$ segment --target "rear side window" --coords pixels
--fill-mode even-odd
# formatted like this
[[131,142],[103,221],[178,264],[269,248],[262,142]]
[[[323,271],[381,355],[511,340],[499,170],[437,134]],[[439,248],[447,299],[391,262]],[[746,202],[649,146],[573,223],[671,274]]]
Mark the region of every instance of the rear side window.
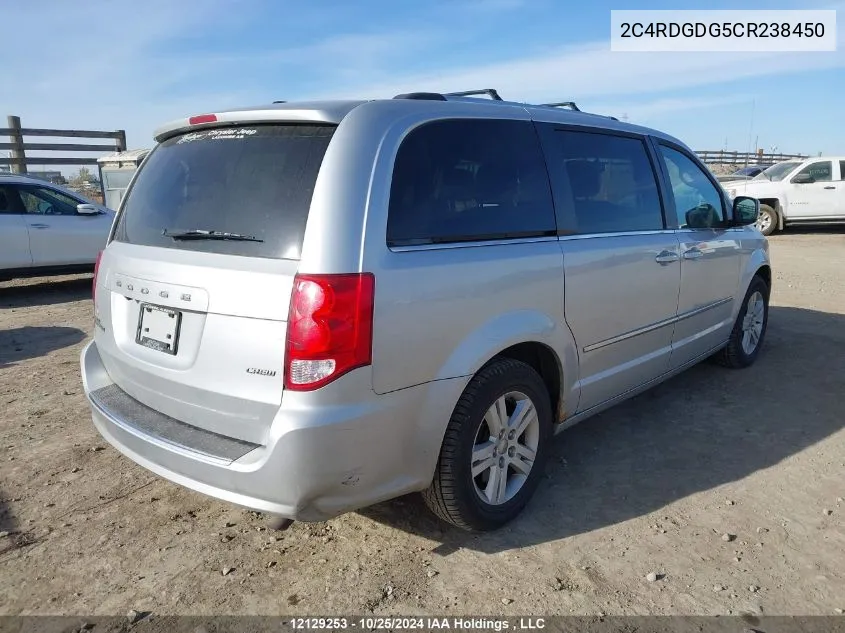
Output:
[[530,122],[506,120],[458,119],[428,123],[410,132],[400,147],[395,163],[391,188],[386,242],[391,246],[443,243],[551,235],[556,233],[555,218],[547,171],[535,130]]
[[[148,156],[127,196],[115,233],[115,240],[140,245],[257,257],[299,259],[311,200],[318,172],[334,130],[333,126],[287,124],[220,128],[187,133],[164,141]],[[213,231],[242,237],[229,239],[177,238],[169,236],[192,231]]]
[[662,210],[656,177],[643,140],[638,138],[610,134],[564,130],[555,130],[545,135],[547,151],[550,157],[550,173],[558,195],[564,198],[560,202],[569,226],[561,227],[564,231],[582,234],[664,229]]

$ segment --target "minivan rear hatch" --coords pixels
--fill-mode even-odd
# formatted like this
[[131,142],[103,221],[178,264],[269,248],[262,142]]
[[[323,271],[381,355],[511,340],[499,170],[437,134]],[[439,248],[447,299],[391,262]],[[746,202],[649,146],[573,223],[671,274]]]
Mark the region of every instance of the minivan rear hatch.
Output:
[[310,204],[319,169],[335,128],[332,124],[264,123],[197,129],[166,138],[149,154],[139,171],[119,212],[112,239],[100,262],[95,301],[97,320],[96,344],[111,379],[135,401],[184,423],[249,442],[262,444],[282,398],[286,327],[293,280],[297,271]]

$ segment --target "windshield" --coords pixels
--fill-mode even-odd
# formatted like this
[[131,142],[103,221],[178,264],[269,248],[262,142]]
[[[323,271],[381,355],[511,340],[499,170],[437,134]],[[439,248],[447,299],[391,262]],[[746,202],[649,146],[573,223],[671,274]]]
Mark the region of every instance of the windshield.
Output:
[[755,177],[754,180],[764,180],[779,181],[784,179],[790,172],[801,164],[801,162],[795,161],[784,162],[778,163],[768,168]]
[[282,124],[206,129],[183,134],[164,141],[148,156],[128,194],[115,231],[115,240],[132,244],[256,257],[299,259],[310,203],[318,172],[335,127],[323,125]]

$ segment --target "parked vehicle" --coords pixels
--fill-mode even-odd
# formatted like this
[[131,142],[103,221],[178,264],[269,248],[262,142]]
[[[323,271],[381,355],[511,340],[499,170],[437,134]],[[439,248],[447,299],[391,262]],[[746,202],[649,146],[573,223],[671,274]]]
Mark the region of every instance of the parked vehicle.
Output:
[[757,224],[758,229],[767,236],[790,225],[807,224],[845,223],[845,157],[816,157],[800,161],[785,161],[772,166],[750,181],[724,184],[730,197],[738,195],[755,197],[760,200],[760,214]]
[[736,176],[750,177],[754,177],[758,175],[771,165],[749,165],[738,170],[734,172]]
[[115,213],[104,206],[93,203],[58,185],[20,175],[0,175],[0,278],[7,278],[89,271],[93,270],[96,258],[106,242]]
[[434,93],[415,93],[385,100],[287,103],[185,118],[163,126],[126,196],[95,276],[95,339],[81,352],[82,378],[96,428],[116,448],[149,470],[189,488],[242,506],[292,519],[319,520],[413,491],[422,491],[430,508],[448,522],[472,530],[494,529],[519,514],[535,490],[554,434],[715,354],[728,367],[747,367],[756,360],[765,336],[771,275],[767,242],[754,227],[759,204],[740,196],[731,205],[718,183],[686,145],[663,133],[580,111]]
[[717,176],[717,180],[723,183],[734,181],[739,181],[748,180],[757,176],[771,165],[750,165],[742,168],[729,175]]
[[729,175],[717,175],[716,179],[725,186],[728,183],[734,183],[740,181],[750,180],[753,177],[747,176],[738,176],[734,174]]

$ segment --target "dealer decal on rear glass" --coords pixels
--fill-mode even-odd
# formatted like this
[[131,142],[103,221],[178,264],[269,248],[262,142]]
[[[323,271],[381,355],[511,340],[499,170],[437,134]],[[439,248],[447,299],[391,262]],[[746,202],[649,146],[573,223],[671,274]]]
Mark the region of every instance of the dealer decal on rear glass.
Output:
[[201,140],[213,140],[242,139],[253,135],[257,133],[256,128],[221,128],[188,133],[183,136],[178,140],[177,144],[181,144]]

